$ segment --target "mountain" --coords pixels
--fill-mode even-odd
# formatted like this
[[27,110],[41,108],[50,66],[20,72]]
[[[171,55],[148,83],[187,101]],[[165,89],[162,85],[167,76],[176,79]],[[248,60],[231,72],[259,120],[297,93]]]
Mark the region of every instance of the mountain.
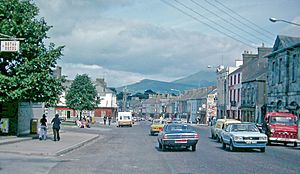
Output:
[[182,84],[191,85],[199,87],[214,86],[216,85],[216,73],[212,71],[200,71],[196,73],[180,79],[171,82],[173,83],[177,83]]
[[[173,93],[178,94],[179,91],[182,91],[195,88],[211,86],[215,86],[216,84],[216,72],[201,71],[194,74],[188,76],[184,78],[179,79],[172,82],[166,82],[154,80],[145,79],[139,82],[129,85],[126,86],[128,92],[132,93],[136,93],[139,92],[144,93],[144,91],[150,89],[155,92],[164,93]],[[117,88],[117,91],[120,92],[124,90],[125,86]],[[171,90],[171,89],[175,89],[176,90]]]
[[[144,93],[144,91],[150,89],[155,92],[162,93],[173,93],[178,94],[178,90],[181,91],[185,90],[190,89],[196,88],[196,86],[183,84],[174,83],[170,82],[166,82],[154,80],[145,79],[141,81],[130,85],[127,85],[126,87],[128,92],[132,93],[136,93],[139,92]],[[117,91],[120,92],[124,90],[125,86],[117,88]],[[171,89],[175,89],[176,90],[171,90]]]

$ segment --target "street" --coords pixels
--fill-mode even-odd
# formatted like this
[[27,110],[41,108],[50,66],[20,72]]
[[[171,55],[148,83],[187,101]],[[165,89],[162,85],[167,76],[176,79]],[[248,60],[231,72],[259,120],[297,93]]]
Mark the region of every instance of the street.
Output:
[[185,174],[208,173],[292,173],[299,173],[300,148],[295,148],[291,146],[276,145],[268,146],[265,153],[262,153],[257,150],[240,150],[236,152],[231,152],[227,149],[223,150],[220,144],[210,138],[210,128],[205,126],[195,126],[200,135],[196,153],[189,150],[169,150],[164,152],[158,149],[157,136],[149,136],[149,122],[140,122],[132,127],[124,127],[120,128],[113,126],[108,127],[100,126],[87,129],[81,129],[73,127],[65,127],[66,130],[94,134],[101,134],[100,138],[94,140],[86,145],[67,153],[57,157],[39,156],[27,156],[18,154],[0,153],[0,173],[24,173],[25,169],[29,173],[51,173],[49,174],[66,173],[134,173],[138,174],[143,173]]

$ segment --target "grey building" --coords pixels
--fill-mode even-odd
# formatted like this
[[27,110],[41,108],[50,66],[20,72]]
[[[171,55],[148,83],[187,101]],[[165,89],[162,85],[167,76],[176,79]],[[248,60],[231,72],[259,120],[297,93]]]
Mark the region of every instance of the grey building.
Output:
[[279,35],[276,39],[274,44],[272,54],[267,55],[268,61],[268,77],[267,81],[268,83],[268,91],[267,95],[268,111],[283,110],[289,110],[289,112],[296,113],[299,117],[300,109],[299,105],[300,103],[300,42],[300,37],[292,37]]
[[268,66],[267,59],[264,57],[272,51],[272,48],[262,46],[258,48],[258,54],[251,54],[243,53],[243,70],[242,87],[241,104],[242,116],[241,121],[257,122],[261,122],[266,111],[266,107],[267,97],[266,95],[267,91],[267,74]]

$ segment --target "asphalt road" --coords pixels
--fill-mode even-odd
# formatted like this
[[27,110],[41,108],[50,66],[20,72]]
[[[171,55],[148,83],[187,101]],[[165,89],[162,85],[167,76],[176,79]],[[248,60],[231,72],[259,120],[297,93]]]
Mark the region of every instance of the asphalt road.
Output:
[[[296,173],[300,173],[300,148],[288,147],[280,145],[267,146],[266,152],[262,153],[257,150],[241,150],[236,152],[232,152],[222,149],[220,144],[209,138],[211,130],[207,127],[198,127],[195,129],[199,132],[200,138],[198,143],[196,153],[189,150],[172,150],[164,152],[158,149],[157,136],[149,136],[149,122],[141,122],[140,124],[129,127],[118,128],[113,126],[109,127],[94,127],[90,129],[69,128],[70,130],[96,134],[101,134],[102,139],[97,139],[90,143],[76,150],[70,152],[62,156],[50,158],[44,157],[33,157],[13,155],[8,154],[10,158],[8,159],[0,154],[0,164],[11,165],[15,160],[16,164],[25,163],[33,167],[31,173],[38,173],[42,170],[46,173],[57,174],[61,173],[66,174],[70,173],[75,174],[83,173],[87,174],[92,173],[108,173],[119,174],[117,173],[144,174],[190,174],[203,173],[207,174],[211,173],[215,174],[224,173],[274,173],[279,174]],[[17,164],[14,169],[18,171]],[[36,172],[32,172],[34,168],[36,168]]]

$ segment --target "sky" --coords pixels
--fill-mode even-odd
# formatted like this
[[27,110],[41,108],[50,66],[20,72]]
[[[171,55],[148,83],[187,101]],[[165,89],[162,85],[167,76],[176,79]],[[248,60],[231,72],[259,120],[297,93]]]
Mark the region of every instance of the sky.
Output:
[[[44,17],[48,25],[53,26],[48,33],[49,38],[46,42],[54,42],[57,46],[65,45],[62,56],[58,63],[62,68],[62,74],[66,75],[68,79],[74,79],[77,74],[87,74],[91,79],[104,78],[109,87],[119,87],[135,83],[144,79],[149,79],[170,82],[201,71],[213,71],[217,65],[234,66],[235,59],[241,59],[243,51],[249,51],[257,54],[257,47],[261,46],[272,47],[277,35],[300,36],[300,27],[282,22],[270,22],[268,18],[273,17],[293,22],[300,23],[300,0],[174,0],[34,0],[33,2],[40,8],[39,18]],[[214,67],[208,69],[208,65]]]

